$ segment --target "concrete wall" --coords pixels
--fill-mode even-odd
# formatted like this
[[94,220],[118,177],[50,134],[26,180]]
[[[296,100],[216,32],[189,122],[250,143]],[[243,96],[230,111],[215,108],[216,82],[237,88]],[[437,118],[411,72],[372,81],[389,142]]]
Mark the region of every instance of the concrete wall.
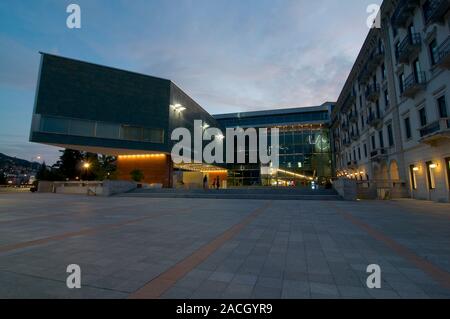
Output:
[[333,186],[334,188],[337,192],[344,200],[348,200],[352,201],[357,199],[357,185],[356,181],[347,179],[338,179],[333,182]]

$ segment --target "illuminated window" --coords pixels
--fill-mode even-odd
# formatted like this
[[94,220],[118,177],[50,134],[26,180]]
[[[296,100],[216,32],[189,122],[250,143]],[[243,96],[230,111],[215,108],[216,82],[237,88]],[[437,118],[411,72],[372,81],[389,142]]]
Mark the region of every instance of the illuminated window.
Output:
[[41,120],[41,126],[40,130],[43,132],[61,134],[68,134],[69,130],[70,122],[70,120],[61,118],[51,117],[43,117]]
[[428,162],[426,163],[427,169],[427,176],[429,189],[432,190],[436,189],[436,183],[435,179],[434,170],[436,167],[436,165],[432,162]]
[[416,190],[417,188],[417,182],[415,174],[415,166],[413,165],[410,166],[410,171],[411,185],[413,190]]

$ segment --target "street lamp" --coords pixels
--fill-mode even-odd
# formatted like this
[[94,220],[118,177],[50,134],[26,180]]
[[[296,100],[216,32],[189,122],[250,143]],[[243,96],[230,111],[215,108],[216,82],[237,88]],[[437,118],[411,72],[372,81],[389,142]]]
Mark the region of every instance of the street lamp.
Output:
[[91,165],[91,164],[87,162],[83,164],[83,168],[85,169],[85,179],[89,178],[88,177],[88,170],[90,169]]

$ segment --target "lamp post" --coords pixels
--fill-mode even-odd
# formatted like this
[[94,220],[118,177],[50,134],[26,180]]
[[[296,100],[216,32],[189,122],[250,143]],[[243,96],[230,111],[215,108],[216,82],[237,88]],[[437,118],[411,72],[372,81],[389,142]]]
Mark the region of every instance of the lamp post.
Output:
[[89,178],[88,177],[88,170],[90,169],[91,165],[91,164],[87,162],[83,164],[83,167],[85,171],[85,179]]

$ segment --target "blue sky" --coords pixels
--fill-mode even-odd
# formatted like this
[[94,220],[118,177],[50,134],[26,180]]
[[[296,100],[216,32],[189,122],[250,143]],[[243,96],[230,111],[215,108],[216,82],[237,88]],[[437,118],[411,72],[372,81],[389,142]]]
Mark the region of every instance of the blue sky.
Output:
[[[381,0],[142,0],[1,0],[0,5],[0,152],[27,159],[40,155],[48,162],[53,163],[58,155],[56,148],[29,143],[28,137],[39,63],[38,51],[42,51],[171,79],[212,114],[242,111],[317,105],[329,100],[336,100],[368,31],[366,20],[369,14],[365,12],[368,5],[374,3],[380,4]],[[81,6],[82,29],[72,31],[66,27],[66,8],[71,2]]]

